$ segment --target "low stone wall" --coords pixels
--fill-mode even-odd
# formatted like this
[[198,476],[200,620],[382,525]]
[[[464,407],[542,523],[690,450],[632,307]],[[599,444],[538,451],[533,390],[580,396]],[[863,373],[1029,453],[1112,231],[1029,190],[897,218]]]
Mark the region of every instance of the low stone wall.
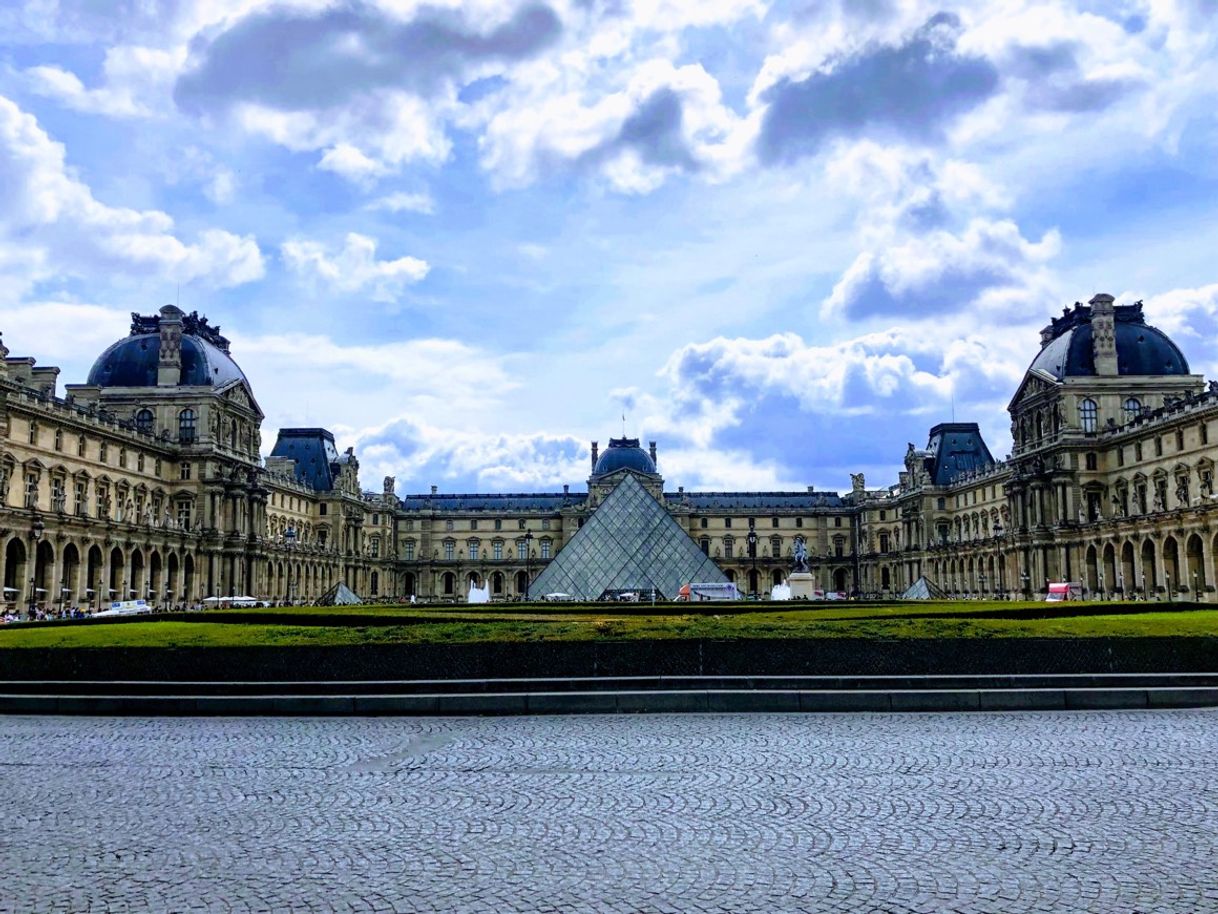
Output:
[[16,649],[0,650],[0,680],[338,681],[345,680],[463,679],[615,676],[906,675],[1074,673],[1218,672],[1218,637],[1167,638],[817,639],[622,641],[308,647]]

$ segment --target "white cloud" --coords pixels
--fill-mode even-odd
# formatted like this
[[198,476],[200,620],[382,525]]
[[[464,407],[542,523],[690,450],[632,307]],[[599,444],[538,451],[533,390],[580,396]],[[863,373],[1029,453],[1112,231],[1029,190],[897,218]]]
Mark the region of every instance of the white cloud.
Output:
[[366,209],[374,211],[385,211],[394,213],[403,212],[413,212],[426,215],[432,215],[435,211],[435,203],[429,193],[423,193],[396,192],[374,200],[366,205]]
[[166,50],[133,45],[108,48],[104,61],[102,84],[96,88],[87,88],[75,74],[59,67],[44,65],[32,67],[24,71],[28,86],[35,93],[53,98],[71,109],[82,112],[123,118],[167,114],[171,109],[170,88],[186,57],[184,49]]
[[265,272],[261,254],[253,236],[238,236],[219,229],[203,230],[195,243],[183,242],[174,233],[174,220],[162,211],[113,207],[99,201],[67,165],[64,147],[51,139],[31,116],[5,97],[0,97],[0,246],[16,246],[32,258],[26,265],[10,260],[7,282],[24,289],[45,275],[36,264],[52,264],[56,273],[81,275],[92,268],[151,270],[163,278],[220,287],[234,286],[261,278]]
[[377,241],[370,237],[353,232],[347,234],[342,250],[332,252],[319,242],[304,240],[293,240],[283,243],[281,250],[286,264],[291,270],[308,279],[321,282],[336,291],[354,294],[370,288],[372,300],[386,302],[395,300],[407,285],[419,282],[428,274],[430,268],[427,262],[409,255],[391,260],[376,260]]

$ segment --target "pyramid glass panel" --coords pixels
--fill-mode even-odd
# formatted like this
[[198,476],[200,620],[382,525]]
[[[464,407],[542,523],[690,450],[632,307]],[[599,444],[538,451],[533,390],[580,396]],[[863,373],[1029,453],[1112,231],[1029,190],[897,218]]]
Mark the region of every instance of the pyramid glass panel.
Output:
[[685,583],[726,582],[726,577],[685,531],[633,476],[627,476],[605,500],[531,585],[531,592],[538,595],[558,592],[570,594],[578,599],[597,599],[607,591],[634,591],[648,593],[654,588],[660,598],[674,598]]

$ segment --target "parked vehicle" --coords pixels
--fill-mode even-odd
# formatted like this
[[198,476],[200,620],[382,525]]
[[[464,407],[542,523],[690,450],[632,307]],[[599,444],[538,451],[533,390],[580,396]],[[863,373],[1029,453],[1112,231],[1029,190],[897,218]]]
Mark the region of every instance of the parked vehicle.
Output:
[[1048,592],[1045,598],[1045,602],[1077,601],[1083,599],[1083,590],[1081,582],[1051,582],[1048,586]]
[[129,601],[114,601],[109,608],[94,614],[94,618],[111,617],[151,613],[154,609],[145,599]]

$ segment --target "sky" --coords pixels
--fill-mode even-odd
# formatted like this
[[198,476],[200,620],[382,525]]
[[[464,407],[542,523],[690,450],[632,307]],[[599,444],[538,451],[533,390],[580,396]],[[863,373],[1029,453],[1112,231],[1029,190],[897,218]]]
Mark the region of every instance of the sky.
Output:
[[1218,375],[1218,0],[1010,0],[958,3],[911,0],[367,0],[30,0],[0,5],[0,330],[10,351],[63,367],[61,382],[83,382],[96,355],[127,332],[131,314],[175,303],[221,324],[265,414],[264,448],[279,427],[326,426],[359,456],[366,488],[393,474],[400,492],[533,491],[582,486],[589,472],[589,442],[623,434],[656,441],[666,486],[694,489],[849,489],[849,473],[865,471],[868,487],[894,484],[908,441],[920,447],[938,421],[978,421],[996,458],[1011,450],[1007,404],[1039,346],[1038,330],[1064,307],[1100,292],[1145,302],[1148,321],[1173,335],[1197,374]]

